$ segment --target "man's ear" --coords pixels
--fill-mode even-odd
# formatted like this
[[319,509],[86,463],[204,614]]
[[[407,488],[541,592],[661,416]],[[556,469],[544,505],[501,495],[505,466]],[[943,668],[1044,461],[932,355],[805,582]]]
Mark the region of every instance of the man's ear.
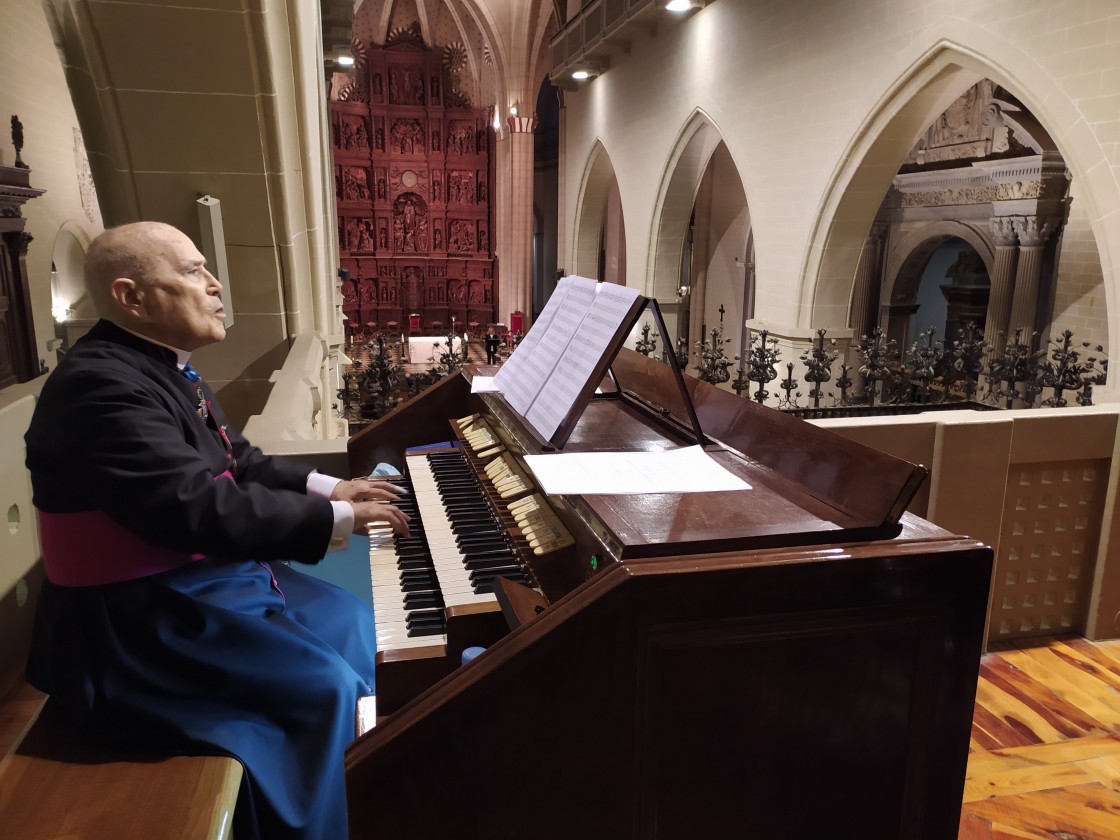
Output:
[[141,320],[146,314],[143,291],[135,281],[129,278],[122,277],[114,279],[110,285],[110,295],[119,310]]

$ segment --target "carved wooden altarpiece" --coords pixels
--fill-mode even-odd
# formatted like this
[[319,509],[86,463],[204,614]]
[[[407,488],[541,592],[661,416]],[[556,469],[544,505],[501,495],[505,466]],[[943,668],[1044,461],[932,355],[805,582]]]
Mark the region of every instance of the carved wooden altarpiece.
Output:
[[340,266],[350,274],[341,286],[347,336],[364,336],[378,329],[446,335],[453,321],[460,332],[473,323],[483,327],[496,321],[495,263],[491,255],[491,151],[488,110],[473,107],[444,66],[441,50],[428,49],[417,35],[405,30],[390,37],[385,46],[370,45],[358,53],[352,84],[331,107]]

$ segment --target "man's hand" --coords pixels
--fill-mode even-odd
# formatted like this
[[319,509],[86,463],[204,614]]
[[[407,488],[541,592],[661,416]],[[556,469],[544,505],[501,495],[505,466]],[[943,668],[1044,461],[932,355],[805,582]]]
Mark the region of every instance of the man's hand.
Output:
[[387,502],[381,501],[352,501],[351,505],[354,511],[355,518],[353,532],[357,534],[366,534],[375,529],[389,527],[398,535],[404,537],[410,536],[409,525],[410,517],[395,506]]
[[340,481],[330,496],[331,500],[356,502],[369,501],[395,501],[405,490],[387,481],[377,481],[364,478]]
[[409,536],[408,524],[410,517],[392,504],[405,490],[389,482],[360,478],[339,482],[332,493],[331,500],[349,501],[354,511],[354,534],[367,534],[371,525],[376,528],[378,523],[386,523],[382,527],[388,526],[397,534],[405,537]]

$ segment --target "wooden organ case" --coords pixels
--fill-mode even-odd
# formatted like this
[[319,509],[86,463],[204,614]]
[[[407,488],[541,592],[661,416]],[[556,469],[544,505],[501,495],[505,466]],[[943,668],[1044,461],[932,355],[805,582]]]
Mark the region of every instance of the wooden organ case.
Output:
[[446,336],[454,323],[461,332],[473,323],[484,326],[496,321],[496,290],[492,252],[490,197],[492,189],[488,110],[473,108],[446,65],[443,52],[427,48],[416,32],[402,30],[393,34],[383,48],[371,45],[363,49],[350,86],[330,102],[340,264],[345,271],[341,291],[349,336],[383,330]]
[[[951,840],[957,833],[992,563],[991,549],[903,512],[926,471],[686,376],[684,383],[714,458],[753,487],[736,493],[535,496],[572,540],[559,550],[535,554],[515,516],[508,479],[492,480],[494,459],[508,456],[512,470],[542,448],[526,423],[499,395],[470,393],[470,371],[442,382],[354,436],[348,444],[353,475],[366,474],[377,461],[401,462],[404,449],[456,437],[487,505],[523,565],[529,586],[498,580],[493,605],[446,608],[446,636],[436,645],[378,652],[378,722],[348,749],[346,769],[351,837],[624,838],[772,837]],[[690,443],[669,367],[623,348],[613,361],[611,387],[589,402],[564,451],[647,450]],[[460,652],[475,644],[487,650],[460,667]]]

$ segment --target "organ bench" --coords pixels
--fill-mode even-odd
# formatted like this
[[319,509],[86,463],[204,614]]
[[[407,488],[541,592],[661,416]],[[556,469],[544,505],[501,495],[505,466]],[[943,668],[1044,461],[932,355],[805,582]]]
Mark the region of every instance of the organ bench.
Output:
[[[0,836],[34,840],[228,840],[242,772],[240,762],[227,756],[128,756],[110,752],[91,743],[59,716],[45,695],[27,683],[20,672],[0,675],[0,737]],[[24,659],[9,650],[10,662]],[[24,635],[16,632],[6,635],[7,640]]]

